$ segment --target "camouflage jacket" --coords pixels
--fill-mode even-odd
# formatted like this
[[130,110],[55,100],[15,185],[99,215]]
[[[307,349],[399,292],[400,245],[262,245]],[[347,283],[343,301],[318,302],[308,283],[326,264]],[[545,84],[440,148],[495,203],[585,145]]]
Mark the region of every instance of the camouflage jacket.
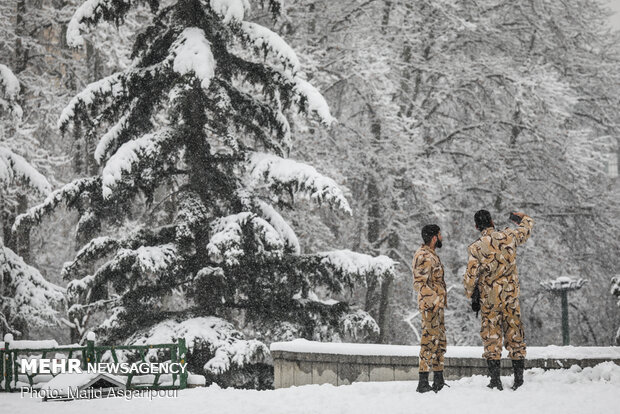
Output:
[[485,229],[481,234],[480,238],[468,247],[468,261],[467,268],[464,278],[464,285],[467,297],[471,299],[478,276],[482,300],[491,305],[499,303],[499,291],[514,291],[511,296],[518,297],[520,289],[516,263],[516,254],[517,246],[522,245],[529,237],[535,221],[526,214],[516,229],[508,228],[501,230],[490,228]]
[[418,305],[420,310],[429,310],[435,308],[445,308],[447,305],[446,285],[444,279],[444,269],[438,256],[430,247],[423,245],[415,252],[412,266],[414,279],[413,287],[418,294]]

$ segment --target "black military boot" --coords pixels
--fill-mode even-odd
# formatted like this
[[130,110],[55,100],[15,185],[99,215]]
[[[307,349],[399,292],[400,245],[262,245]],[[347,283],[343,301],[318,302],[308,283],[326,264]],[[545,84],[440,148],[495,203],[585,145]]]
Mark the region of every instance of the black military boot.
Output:
[[514,383],[512,387],[513,391],[519,388],[524,383],[523,379],[524,365],[525,367],[524,360],[522,359],[520,360],[512,360],[512,365],[514,373]]
[[429,377],[429,373],[427,372],[419,372],[419,382],[416,391],[420,393],[425,393],[430,391],[434,389],[433,388],[429,383],[428,379]]
[[501,391],[503,388],[500,377],[500,360],[487,360],[488,368],[491,379],[490,383],[488,385],[489,388],[496,388]]
[[444,386],[449,386],[445,383],[443,375],[443,371],[433,371],[433,383],[432,387],[434,392],[437,392],[441,390]]

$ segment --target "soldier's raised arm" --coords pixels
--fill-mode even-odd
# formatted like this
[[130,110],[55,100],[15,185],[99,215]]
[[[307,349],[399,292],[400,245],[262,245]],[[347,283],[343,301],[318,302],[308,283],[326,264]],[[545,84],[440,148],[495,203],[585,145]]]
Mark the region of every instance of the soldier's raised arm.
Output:
[[530,217],[522,213],[517,213],[515,214],[521,217],[521,221],[516,229],[509,229],[509,231],[515,238],[517,246],[521,245],[527,241],[531,234],[532,229],[534,224],[534,220]]
[[475,287],[476,280],[480,266],[480,262],[477,257],[475,253],[476,248],[473,244],[468,247],[468,259],[467,268],[465,273],[463,282],[464,282],[465,293],[467,298],[471,298]]
[[419,293],[422,303],[419,304],[422,309],[432,309],[439,301],[439,297],[434,288],[431,275],[432,275],[432,260],[425,254],[418,254],[414,257],[413,266],[414,283],[413,286],[415,291]]

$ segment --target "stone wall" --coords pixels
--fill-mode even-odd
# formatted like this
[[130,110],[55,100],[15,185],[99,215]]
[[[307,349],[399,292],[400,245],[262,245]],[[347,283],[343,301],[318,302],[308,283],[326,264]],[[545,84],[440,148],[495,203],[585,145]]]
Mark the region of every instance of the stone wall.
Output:
[[[375,355],[358,355],[326,353],[300,352],[277,350],[271,350],[274,363],[274,388],[281,388],[311,384],[323,384],[344,385],[362,381],[395,381],[418,380],[419,357],[415,356]],[[481,358],[457,357],[446,357],[445,361],[444,374],[447,380],[452,380],[474,375],[486,375],[487,371],[486,361]],[[526,369],[535,368],[550,369],[567,368],[573,365],[584,367],[591,367],[603,362],[611,360],[620,366],[620,357],[572,358],[546,358],[526,359]],[[501,359],[502,375],[512,375],[511,361],[507,359]]]

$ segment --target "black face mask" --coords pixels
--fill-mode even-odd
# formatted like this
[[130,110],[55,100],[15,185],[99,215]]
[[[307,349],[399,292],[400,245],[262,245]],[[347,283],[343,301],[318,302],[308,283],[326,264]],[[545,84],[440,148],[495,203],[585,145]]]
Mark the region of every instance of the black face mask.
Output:
[[435,247],[437,248],[441,248],[442,246],[442,241],[438,239],[437,240]]

